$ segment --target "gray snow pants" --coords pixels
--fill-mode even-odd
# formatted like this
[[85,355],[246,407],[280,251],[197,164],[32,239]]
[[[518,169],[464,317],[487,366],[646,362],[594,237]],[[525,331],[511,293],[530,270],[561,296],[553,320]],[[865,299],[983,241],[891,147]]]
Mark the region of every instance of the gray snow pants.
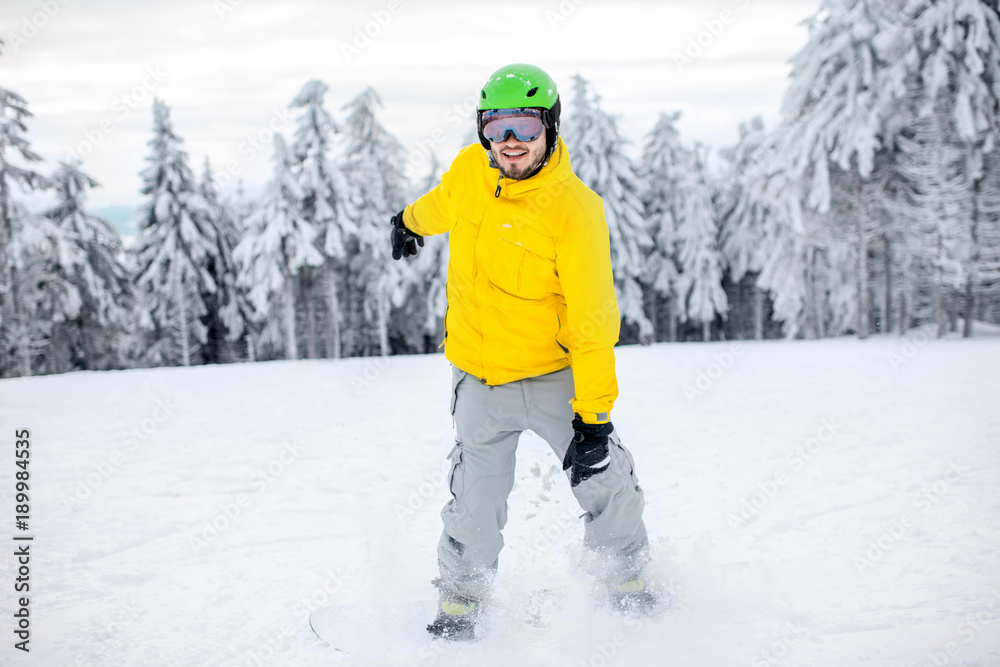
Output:
[[[560,466],[573,436],[572,422],[574,415],[570,402],[575,392],[571,369],[491,387],[463,371],[453,367],[452,408],[456,429],[456,444],[451,453],[450,491],[453,497],[442,510],[444,528],[438,547],[440,577],[435,583],[445,596],[478,599],[489,597],[499,555],[504,543],[501,532],[507,521],[507,500],[515,480],[515,452],[521,432],[531,430],[548,442]],[[648,557],[648,539],[642,516],[645,498],[636,478],[632,456],[613,431],[609,444],[611,463],[609,469],[588,479],[571,489],[585,514],[584,566],[605,583],[621,583],[641,574]]]

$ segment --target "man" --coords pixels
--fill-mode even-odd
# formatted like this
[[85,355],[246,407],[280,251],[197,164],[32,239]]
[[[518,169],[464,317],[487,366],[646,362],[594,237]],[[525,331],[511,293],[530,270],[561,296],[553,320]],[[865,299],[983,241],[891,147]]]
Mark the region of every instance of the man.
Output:
[[644,501],[630,453],[623,447],[609,417],[618,392],[613,347],[618,339],[620,320],[613,284],[608,228],[601,199],[572,173],[566,144],[558,137],[560,102],[555,82],[538,67],[514,63],[495,72],[481,89],[478,115],[479,145],[464,148],[437,186],[392,219],[393,258],[415,255],[424,235],[450,232],[444,352],[453,366],[451,407],[456,427],[456,444],[451,453],[450,500],[442,511],[444,529],[438,546],[440,609],[428,632],[450,639],[473,639],[476,616],[489,598],[503,540],[501,533],[507,519],[507,499],[514,483],[515,451],[520,433],[530,429],[546,440],[562,463],[584,513],[587,568],[607,586],[613,603],[624,612],[645,611],[656,602],[641,578],[649,546],[642,516]]

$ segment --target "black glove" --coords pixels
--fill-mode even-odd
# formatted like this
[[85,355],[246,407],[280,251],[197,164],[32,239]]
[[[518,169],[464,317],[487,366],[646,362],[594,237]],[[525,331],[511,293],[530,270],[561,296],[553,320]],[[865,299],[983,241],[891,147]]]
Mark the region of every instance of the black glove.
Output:
[[610,422],[602,424],[585,424],[578,414],[573,421],[574,435],[563,461],[563,470],[569,470],[572,466],[571,487],[575,487],[588,478],[604,471],[609,467],[610,459],[608,442],[609,436],[614,429]]
[[406,228],[403,219],[403,212],[401,211],[391,219],[392,228],[391,237],[393,259],[397,260],[403,257],[415,256],[417,253],[417,246],[424,247],[423,237],[412,232]]

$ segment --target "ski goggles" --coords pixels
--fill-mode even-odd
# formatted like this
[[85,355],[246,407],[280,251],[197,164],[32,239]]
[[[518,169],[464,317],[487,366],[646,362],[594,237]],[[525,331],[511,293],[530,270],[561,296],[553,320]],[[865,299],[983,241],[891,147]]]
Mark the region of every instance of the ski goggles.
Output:
[[520,142],[530,142],[536,140],[542,135],[544,128],[542,117],[542,110],[535,108],[515,108],[511,109],[486,110],[480,113],[479,124],[481,133],[491,142],[500,143],[504,141],[508,135],[512,134]]

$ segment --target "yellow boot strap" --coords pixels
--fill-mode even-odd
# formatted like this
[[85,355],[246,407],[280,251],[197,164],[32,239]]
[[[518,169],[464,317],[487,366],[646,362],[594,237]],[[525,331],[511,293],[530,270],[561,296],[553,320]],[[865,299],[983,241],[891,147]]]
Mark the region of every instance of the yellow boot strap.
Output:
[[637,592],[642,591],[645,587],[644,581],[640,578],[636,578],[622,583],[615,587],[618,592],[625,593]]
[[470,613],[475,610],[475,604],[467,604],[456,602],[441,602],[440,605],[443,611],[449,614],[462,616]]

